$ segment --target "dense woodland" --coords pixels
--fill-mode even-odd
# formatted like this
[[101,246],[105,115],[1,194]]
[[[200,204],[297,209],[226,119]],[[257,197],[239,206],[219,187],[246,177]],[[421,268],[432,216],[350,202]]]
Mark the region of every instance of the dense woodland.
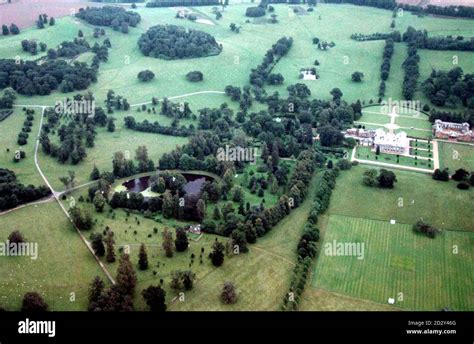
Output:
[[132,11],[126,11],[123,7],[109,6],[105,6],[103,7],[88,7],[84,9],[82,7],[76,15],[76,16],[92,25],[101,26],[109,26],[117,28],[120,27],[125,23],[130,26],[134,27],[140,22],[141,18],[139,14]]
[[424,93],[433,104],[437,106],[446,106],[454,108],[461,104],[465,107],[469,107],[469,109],[474,110],[474,74],[464,74],[462,68],[456,67],[449,71],[439,71],[433,70],[429,78],[424,81],[422,85],[422,89]]
[[20,94],[29,96],[38,95],[47,95],[57,89],[63,92],[69,92],[75,90],[84,90],[89,87],[92,83],[97,81],[97,70],[89,67],[84,63],[75,62],[71,64],[61,60],[47,61],[39,65],[33,61],[22,61],[18,65],[14,59],[0,59],[0,89],[10,87]]
[[207,33],[200,31],[172,25],[158,25],[152,27],[138,39],[138,45],[141,52],[146,56],[170,60],[174,59],[193,58],[202,57],[219,54],[222,49],[213,36]]

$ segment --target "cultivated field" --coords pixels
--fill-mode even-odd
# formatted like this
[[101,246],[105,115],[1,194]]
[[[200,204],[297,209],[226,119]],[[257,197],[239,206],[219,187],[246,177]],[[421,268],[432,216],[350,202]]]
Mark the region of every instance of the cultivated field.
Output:
[[[471,285],[474,279],[473,247],[474,233],[445,231],[434,240],[421,235],[414,234],[409,225],[396,224],[392,225],[388,222],[342,216],[331,215],[326,235],[313,278],[312,286],[386,304],[389,298],[396,298],[395,306],[406,309],[417,310],[440,310],[445,307],[454,310],[474,310],[474,302]],[[325,254],[324,246],[335,241],[341,243],[357,243],[364,244],[364,259],[359,260],[353,256],[330,256]],[[459,250],[454,254],[455,245]]]

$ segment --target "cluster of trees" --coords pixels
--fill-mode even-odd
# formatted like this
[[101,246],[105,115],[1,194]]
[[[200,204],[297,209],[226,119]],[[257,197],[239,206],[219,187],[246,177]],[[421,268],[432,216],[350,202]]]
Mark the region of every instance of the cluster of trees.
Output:
[[[46,27],[44,26],[48,24],[48,15],[46,14],[40,14],[36,23],[38,29],[43,29]],[[52,26],[56,25],[55,24],[55,19],[54,17],[50,17],[49,21],[49,25]]]
[[148,70],[143,70],[145,71],[141,71],[137,74],[137,78],[141,81],[144,82],[152,81],[150,80],[154,79],[155,75],[152,71]]
[[125,127],[128,129],[134,130],[142,132],[155,133],[164,135],[179,136],[184,137],[192,135],[195,131],[191,123],[189,127],[182,126],[178,128],[177,126],[161,126],[156,120],[154,123],[150,123],[147,119],[142,122],[137,122],[133,116],[128,116],[124,118]]
[[7,25],[3,24],[2,27],[2,35],[6,36],[7,35],[11,34],[16,35],[20,33],[18,26],[12,23],[9,28]]
[[186,7],[193,6],[205,6],[220,5],[220,1],[218,0],[161,0],[159,1],[151,1],[147,2],[146,7],[151,7],[149,8],[158,7],[180,7],[182,6]]
[[150,28],[146,33],[142,34],[138,41],[138,45],[140,50],[144,55],[168,60],[190,58],[202,57],[221,54],[222,46],[218,44],[213,36],[207,33],[201,31],[173,25],[158,25]]
[[468,111],[462,112],[439,111],[438,110],[432,109],[429,116],[429,120],[433,123],[438,119],[448,122],[461,123],[469,123],[472,128],[474,125],[474,111],[471,109],[466,110]]
[[189,81],[194,82],[198,82],[203,81],[203,73],[199,71],[192,71],[186,74],[186,79]]
[[[86,151],[86,147],[93,148],[97,132],[96,131],[94,119],[89,117],[89,114],[77,114],[67,124],[63,124],[58,128],[60,116],[53,109],[46,113],[48,123],[43,126],[40,138],[40,142],[43,152],[58,160],[62,164],[69,162],[74,165],[78,164],[87,156]],[[60,141],[59,145],[51,141],[48,134],[56,130]]]
[[385,81],[388,79],[390,71],[391,65],[391,59],[393,55],[394,51],[394,40],[392,39],[387,39],[385,43],[385,45],[383,55],[383,61],[381,67],[381,82],[379,88],[379,96],[384,98],[385,94],[385,87],[386,89]]
[[403,95],[406,100],[412,100],[414,95],[417,88],[417,82],[419,75],[419,65],[420,57],[417,53],[416,43],[410,40],[403,40],[408,42],[408,55],[402,65],[404,69],[404,78],[402,92]]
[[78,13],[77,12],[75,16],[87,22],[92,25],[101,26],[111,26],[117,30],[121,27],[124,28],[130,26],[135,27],[140,22],[141,18],[139,14],[132,11],[126,11],[123,7],[107,6],[102,7],[93,7],[81,8]]
[[459,103],[470,109],[474,110],[474,74],[464,74],[462,68],[456,67],[447,72],[433,70],[429,78],[422,83],[422,90],[427,97],[434,105],[439,106],[457,107]]
[[198,129],[205,130],[213,129],[214,133],[218,135],[220,139],[230,139],[232,136],[232,129],[234,122],[232,119],[233,112],[230,108],[226,107],[222,107],[219,109],[212,109],[208,108],[200,109],[198,119],[199,123],[198,125]]
[[431,226],[420,219],[416,224],[414,224],[412,228],[414,232],[418,233],[422,233],[430,238],[435,238],[437,234],[438,234],[442,231],[432,226]]
[[[13,107],[14,101],[16,100],[16,96],[15,91],[11,88],[9,87],[4,90],[3,94],[0,98],[0,109],[12,109]],[[6,113],[4,113],[0,121],[4,120],[7,116],[6,117]],[[0,79],[1,77],[1,72],[0,74]]]
[[[32,40],[22,40],[21,43],[22,49],[24,52],[28,52],[32,55],[37,55],[38,51],[38,45],[36,41]],[[47,46],[45,43],[41,42],[39,44],[41,52],[45,52],[47,48]]]
[[186,102],[178,103],[174,103],[170,101],[165,97],[161,104],[161,114],[167,117],[174,118],[175,120],[184,119],[189,119],[193,115],[188,103]]
[[372,187],[377,185],[381,188],[393,188],[395,183],[397,182],[396,175],[391,171],[384,169],[380,169],[380,172],[376,169],[371,169],[364,172],[363,179],[363,183],[368,186]]
[[143,145],[137,148],[135,152],[135,158],[138,162],[138,165],[136,167],[133,160],[126,157],[124,153],[120,151],[114,153],[112,164],[112,173],[114,177],[121,178],[127,177],[137,173],[151,172],[155,170],[155,165],[153,161],[149,158],[147,147]]
[[[121,311],[134,311],[133,298],[137,282],[137,277],[128,254],[122,254],[119,261],[119,266],[117,270],[116,284],[105,290],[105,285],[100,277],[96,277],[90,285],[88,301],[89,301],[88,311],[112,311],[116,312]],[[164,303],[166,293],[158,287],[160,291],[150,287],[141,292],[146,301],[152,308],[152,310],[162,310],[167,308]]]
[[[116,94],[114,90],[109,90],[107,93],[106,98],[104,101],[106,107],[109,114],[113,113],[113,110],[122,110],[126,111],[130,110],[130,105],[127,99],[120,95]],[[104,118],[100,118],[100,122],[103,122]],[[102,113],[100,112],[100,116],[102,116]]]
[[70,92],[76,90],[83,90],[89,87],[91,83],[97,81],[97,70],[89,67],[84,63],[76,62],[69,64],[65,61],[61,60],[47,61],[39,65],[33,61],[22,61],[18,65],[14,59],[0,59],[0,89],[7,87],[11,87],[18,93],[29,96],[38,95],[48,95],[53,91],[58,89],[63,92]]
[[265,82],[269,82],[275,83],[276,79],[278,84],[283,82],[283,77],[280,75],[274,75],[270,76],[271,71],[281,58],[287,54],[291,47],[293,43],[293,38],[282,37],[267,51],[263,60],[261,64],[257,66],[257,68],[252,70],[250,74],[250,84],[260,88],[264,86]]
[[260,6],[251,6],[253,7],[249,7],[246,9],[245,16],[250,17],[260,17],[265,16],[266,12],[265,8]]
[[22,145],[26,145],[29,134],[32,130],[34,115],[35,111],[31,109],[28,109],[24,112],[26,112],[26,118],[23,124],[23,126],[19,134],[18,135],[17,143],[21,146]]
[[45,186],[36,187],[32,185],[26,186],[19,182],[14,172],[8,169],[0,168],[0,210],[5,210],[14,208],[20,205],[38,200],[51,194],[51,190]]
[[48,56],[50,59],[59,57],[66,58],[73,58],[80,54],[84,53],[90,50],[90,45],[85,39],[76,37],[72,42],[67,41],[63,41],[59,46],[53,53],[48,51]]
[[401,42],[401,33],[398,31],[394,31],[390,33],[385,33],[363,34],[359,33],[353,34],[350,37],[350,38],[357,41],[363,41],[382,40],[386,40],[391,39],[396,42]]
[[410,26],[409,26],[406,31],[403,35],[403,41],[409,42],[413,42],[417,48],[421,49],[440,50],[449,50],[470,51],[474,51],[474,40],[470,39],[465,41],[463,36],[459,36],[453,37],[454,36],[438,37],[428,37],[428,32],[425,30],[417,30]]

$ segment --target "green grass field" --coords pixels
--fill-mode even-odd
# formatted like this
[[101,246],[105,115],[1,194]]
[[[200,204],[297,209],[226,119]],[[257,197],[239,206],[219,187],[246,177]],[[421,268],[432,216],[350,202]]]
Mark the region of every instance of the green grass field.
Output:
[[[454,310],[474,310],[474,300],[472,296],[471,283],[474,277],[473,254],[474,233],[446,231],[433,240],[421,235],[414,234],[409,225],[396,224],[392,226],[389,222],[333,215],[329,219],[328,228],[312,282],[313,286],[381,303],[387,303],[388,298],[395,298],[397,307],[415,310],[439,310],[445,307]],[[364,259],[360,260],[352,256],[331,256],[325,254],[325,245],[334,241],[341,243],[364,243]],[[453,253],[453,246],[458,246],[458,254]]]
[[[455,182],[439,182],[432,180],[431,176],[425,174],[394,170],[398,181],[393,189],[369,188],[362,183],[363,172],[369,167],[357,166],[348,173],[343,173],[338,179],[335,191],[333,195],[328,213],[363,218],[386,221],[393,219],[400,223],[413,224],[421,218],[434,226],[443,229],[474,231],[474,225],[470,218],[470,214],[474,211],[474,193],[471,189],[465,192],[457,189]],[[404,206],[399,206],[401,200]]]
[[[26,117],[25,113],[20,108],[15,108],[13,114],[0,123],[0,166],[14,171],[19,181],[25,185],[32,184],[36,186],[43,185],[44,182],[36,169],[34,162],[34,149],[39,126],[41,113],[37,108],[33,122],[32,130],[29,134],[28,143],[22,146],[18,145],[17,140],[17,135],[21,130]],[[13,163],[13,158],[17,150],[25,151],[26,157],[17,163]]]
[[452,173],[459,168],[463,168],[469,171],[474,171],[474,147],[471,146],[453,143],[443,142],[438,142],[440,158],[440,168],[449,168]]
[[[96,275],[103,276],[103,273],[88,250],[78,236],[56,202],[52,202],[35,206],[31,206],[0,216],[0,240],[5,241],[10,233],[15,230],[21,230],[29,243],[38,243],[38,260],[33,260],[29,257],[0,257],[0,306],[8,310],[18,310],[21,306],[21,300],[26,292],[35,291],[41,294],[49,306],[49,310],[60,311],[86,310],[87,306],[88,285]],[[71,293],[75,293],[75,302],[70,301]]]

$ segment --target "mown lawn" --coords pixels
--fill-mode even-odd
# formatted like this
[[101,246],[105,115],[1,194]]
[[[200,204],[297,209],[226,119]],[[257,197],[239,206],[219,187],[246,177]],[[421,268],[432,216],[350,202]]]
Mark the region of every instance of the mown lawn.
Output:
[[474,194],[473,190],[462,191],[457,189],[455,182],[441,182],[435,181],[428,175],[406,171],[394,170],[398,181],[393,189],[383,189],[365,186],[362,181],[364,172],[370,167],[358,166],[354,167],[349,173],[344,173],[339,176],[328,213],[363,218],[387,221],[394,219],[399,223],[413,224],[421,218],[434,226],[443,229],[474,231],[474,224],[470,215],[474,210]]
[[[406,309],[435,311],[446,307],[452,310],[474,310],[471,285],[474,278],[473,245],[474,233],[465,232],[445,231],[434,240],[412,232],[411,225],[397,224],[392,225],[387,221],[380,221],[335,215],[330,215],[328,228],[313,279],[312,286],[380,303],[387,303],[388,298],[396,298],[395,306]],[[325,249],[327,243],[335,241],[339,243],[358,243],[364,245],[364,259],[360,260],[353,256],[335,256],[327,255]]]

